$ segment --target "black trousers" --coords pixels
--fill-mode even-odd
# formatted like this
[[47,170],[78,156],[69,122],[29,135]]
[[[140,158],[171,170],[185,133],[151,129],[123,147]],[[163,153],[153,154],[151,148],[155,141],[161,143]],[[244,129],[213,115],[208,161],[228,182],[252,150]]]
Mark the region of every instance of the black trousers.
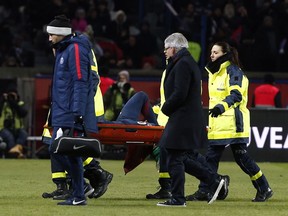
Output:
[[210,170],[207,166],[204,157],[199,154],[198,152],[194,151],[187,151],[181,150],[167,149],[167,165],[171,179],[172,194],[172,198],[178,202],[183,204],[185,201],[184,184],[185,186],[185,172],[197,178],[209,186],[214,183],[218,175],[218,174]]

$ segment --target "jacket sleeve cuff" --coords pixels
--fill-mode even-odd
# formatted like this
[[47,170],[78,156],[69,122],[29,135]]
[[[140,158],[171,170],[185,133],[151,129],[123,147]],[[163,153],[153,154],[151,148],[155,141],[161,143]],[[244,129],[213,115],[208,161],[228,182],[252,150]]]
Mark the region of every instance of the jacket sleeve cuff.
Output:
[[[217,104],[216,107],[218,107],[220,109],[221,113],[221,114],[225,112],[228,108],[228,104],[225,110],[225,108],[224,104]],[[227,104],[226,102],[225,104]]]

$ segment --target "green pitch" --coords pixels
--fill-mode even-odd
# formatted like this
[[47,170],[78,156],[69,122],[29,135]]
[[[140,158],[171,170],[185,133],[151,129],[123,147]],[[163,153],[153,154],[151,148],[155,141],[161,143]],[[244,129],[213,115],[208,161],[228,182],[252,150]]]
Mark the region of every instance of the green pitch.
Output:
[[[156,192],[158,184],[158,175],[154,161],[146,161],[129,174],[124,175],[123,168],[123,161],[119,161],[101,160],[102,167],[113,173],[114,177],[106,193],[100,199],[88,199],[88,206],[57,206],[57,201],[42,198],[41,194],[45,191],[51,192],[55,187],[51,180],[50,165],[50,160],[22,160],[0,159],[0,215],[42,216],[51,215],[64,216],[68,215],[79,216],[87,216],[91,215],[96,216],[146,216],[191,215],[200,216],[204,215],[227,216],[255,216],[259,215],[264,216],[280,216],[288,215],[288,180],[288,163],[258,163],[269,182],[271,187],[274,191],[274,195],[268,202],[262,203],[254,203],[250,200],[255,196],[256,192],[249,179],[234,162],[222,162],[219,170],[221,174],[227,174],[231,177],[228,197],[223,201],[217,201],[210,206],[205,202],[187,202],[187,208],[156,207],[157,200],[146,200],[144,196],[148,193]],[[186,195],[193,193],[197,188],[198,184],[198,180],[193,177],[187,176],[186,181]]]

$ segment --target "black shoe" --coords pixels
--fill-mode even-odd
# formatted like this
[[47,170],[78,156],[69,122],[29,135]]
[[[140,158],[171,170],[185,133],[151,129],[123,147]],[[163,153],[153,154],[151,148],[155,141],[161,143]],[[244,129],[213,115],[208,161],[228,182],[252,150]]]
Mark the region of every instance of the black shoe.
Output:
[[[64,192],[61,194],[60,194],[53,196],[53,200],[67,200],[72,197],[73,191],[73,190],[71,187],[70,189],[65,192]],[[94,190],[94,188],[89,184],[85,182],[84,189],[84,193],[85,197],[91,196],[93,194]]]
[[172,197],[172,195],[170,191],[168,190],[167,190],[160,188],[160,190],[154,194],[148,194],[146,195],[146,199],[168,199]]
[[[224,177],[223,176],[219,176],[216,180],[212,187],[212,191],[213,195],[212,195],[211,199],[208,200],[208,204],[212,204],[217,198],[220,191],[224,184],[227,184],[227,182],[226,182]],[[228,187],[227,185],[226,187]]]
[[168,207],[186,207],[186,203],[184,202],[185,203],[180,203],[175,200],[175,199],[171,199],[163,202],[159,202],[158,201],[157,206]]
[[221,176],[223,177],[225,181],[223,186],[220,191],[218,195],[217,200],[224,200],[228,195],[229,190],[230,178],[228,175],[223,175],[225,176]]
[[258,191],[257,192],[256,197],[251,201],[256,202],[263,202],[267,200],[273,196],[273,192],[271,188],[266,189],[268,190],[262,192]]
[[186,201],[207,201],[211,199],[212,197],[210,193],[205,191],[199,190],[197,190],[194,194],[186,196]]
[[68,190],[66,191],[61,194],[60,194],[53,196],[53,200],[65,200],[69,199],[72,195],[72,193],[73,191]]
[[102,196],[107,190],[108,186],[112,180],[114,175],[108,172],[109,171],[101,170],[101,177],[100,175],[99,179],[94,179],[96,178],[89,179],[90,183],[94,189],[94,193],[89,196],[89,198],[98,198]]
[[58,189],[50,193],[48,192],[44,192],[42,195],[43,198],[54,198],[54,197],[66,195],[68,190],[67,190]]
[[71,198],[73,199],[68,199],[63,202],[60,202],[56,204],[58,205],[65,205],[76,206],[80,206],[87,205],[86,199],[81,199]]
[[85,197],[88,197],[93,194],[94,190],[94,188],[89,184],[85,182],[84,189],[84,193]]
[[57,189],[54,191],[50,193],[48,192],[44,192],[42,195],[43,198],[53,198],[54,200],[54,197],[63,197],[64,200],[68,198],[67,196],[70,195],[69,190],[68,191],[66,183],[60,183],[62,184],[57,184]]

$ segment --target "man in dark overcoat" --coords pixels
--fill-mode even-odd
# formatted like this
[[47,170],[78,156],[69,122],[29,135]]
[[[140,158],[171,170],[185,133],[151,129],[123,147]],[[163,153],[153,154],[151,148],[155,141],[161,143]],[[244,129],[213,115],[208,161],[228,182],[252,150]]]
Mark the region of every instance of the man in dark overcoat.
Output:
[[186,207],[184,192],[185,176],[185,172],[194,176],[210,185],[212,197],[207,203],[212,203],[217,197],[223,185],[227,188],[227,177],[221,176],[216,173],[211,172],[200,160],[197,160],[198,156],[196,149],[200,147],[207,139],[206,128],[201,101],[201,72],[197,64],[187,49],[188,45],[187,39],[180,33],[173,33],[166,38],[164,44],[165,48],[164,52],[168,63],[166,70],[166,76],[164,82],[164,92],[166,100],[162,108],[162,112],[169,117],[169,119],[159,144],[167,150],[167,166],[172,180],[171,184],[172,190],[172,198],[164,202],[159,202],[157,206],[167,206]]

